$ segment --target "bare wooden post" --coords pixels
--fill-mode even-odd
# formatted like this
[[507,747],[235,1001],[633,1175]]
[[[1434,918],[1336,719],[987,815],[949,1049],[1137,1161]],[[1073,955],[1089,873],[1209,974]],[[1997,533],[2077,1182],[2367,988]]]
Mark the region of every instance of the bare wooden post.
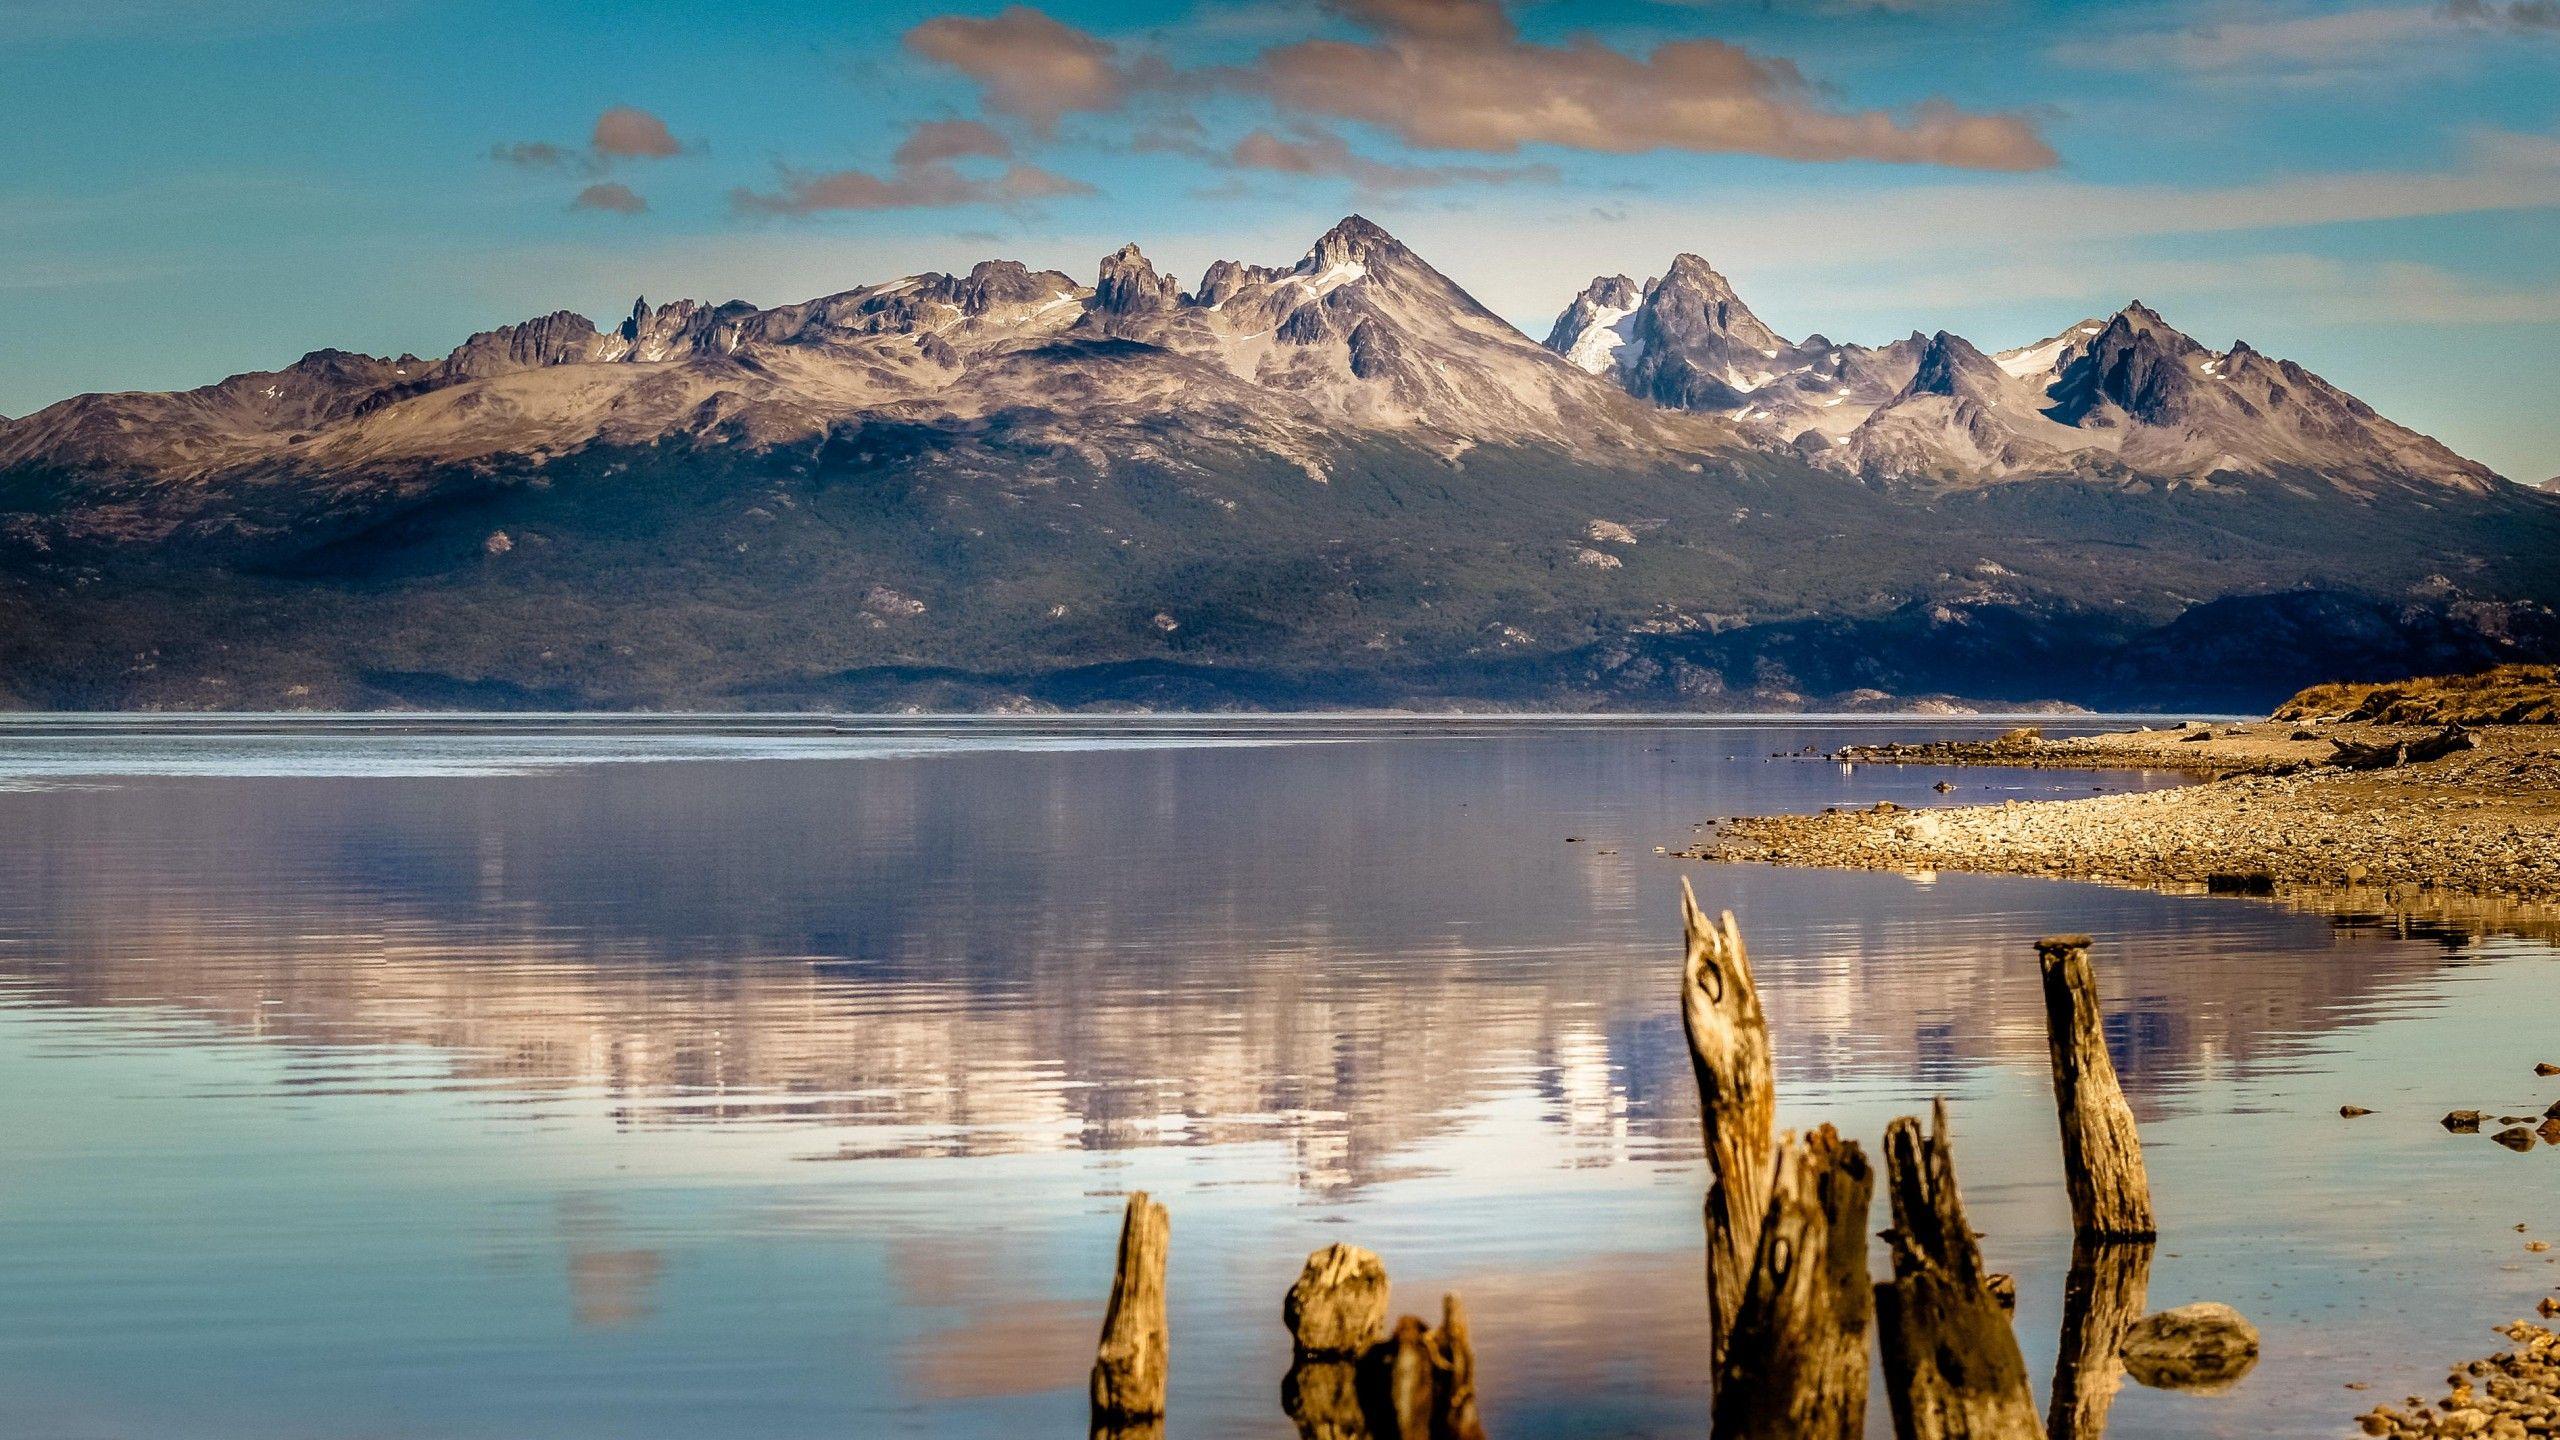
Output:
[[1899,1440],[2035,1440],[2041,1433],[2023,1360],[2006,1316],[1991,1293],[1956,1183],[1943,1100],[1934,1104],[1929,1133],[1909,1116],[1892,1121],[1885,1138],[1887,1184],[1894,1220],[1890,1240],[1895,1279],[1876,1287],[1877,1315],[1888,1395]]
[[2136,1125],[2107,1052],[2086,935],[2046,937],[2038,945],[2066,1177],[2077,1236],[2082,1239],[2148,1239],[2157,1232]]
[[1091,1380],[1092,1431],[1096,1436],[1121,1435],[1164,1415],[1168,1361],[1165,1273],[1169,1239],[1168,1212],[1142,1191],[1130,1194],[1124,1217],[1114,1280]]
[[1706,919],[1686,878],[1681,882],[1685,953],[1681,1011],[1700,1097],[1706,1152],[1713,1174],[1705,1209],[1712,1350],[1719,1372],[1746,1288],[1767,1206],[1774,1155],[1774,1085],[1767,1027],[1738,928],[1728,911],[1717,924]]
[[1874,1307],[1867,1263],[1867,1223],[1874,1178],[1860,1148],[1826,1124],[1803,1138],[1782,1141],[1752,1270],[1714,1388],[1712,1433],[1717,1440],[1863,1440],[1869,1371],[1868,1326]]
[[2126,1373],[2121,1351],[2128,1330],[2143,1316],[2153,1244],[2149,1241],[2083,1242],[2076,1243],[2065,1291],[2064,1313],[2048,1418],[2050,1440],[2102,1440],[2113,1399]]

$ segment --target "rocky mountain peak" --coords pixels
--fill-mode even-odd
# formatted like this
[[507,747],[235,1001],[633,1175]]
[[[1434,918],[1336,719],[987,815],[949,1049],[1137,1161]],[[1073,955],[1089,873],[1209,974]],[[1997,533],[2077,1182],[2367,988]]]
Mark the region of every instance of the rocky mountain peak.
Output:
[[1605,373],[1620,369],[1633,358],[1626,349],[1631,330],[1629,320],[1643,303],[1645,290],[1628,276],[1597,276],[1558,317],[1544,345],[1590,373]]
[[[1790,343],[1767,326],[1740,300],[1727,280],[1696,254],[1676,256],[1664,275],[1645,286],[1633,311],[1612,314],[1610,308],[1591,307],[1574,336],[1564,334],[1584,302],[1569,311],[1548,343],[1594,374],[1613,369],[1630,393],[1670,407],[1697,410],[1739,410],[1750,393],[1785,369],[1776,362]],[[1613,277],[1605,277],[1584,293],[1624,299]]]
[[1654,282],[1654,286],[1675,286],[1703,293],[1730,297],[1735,293],[1729,281],[1701,256],[1691,252],[1682,252],[1674,256],[1664,275]]
[[1325,268],[1353,264],[1365,265],[1410,253],[1390,233],[1361,215],[1354,214],[1345,218],[1320,237],[1308,255],[1308,261]]
[[1986,398],[1997,394],[2006,375],[1992,359],[1963,338],[1942,329],[1929,338],[1921,353],[1917,370],[1905,390],[1905,395],[1937,394],[1954,398]]
[[473,335],[447,357],[443,368],[454,378],[482,377],[575,362],[589,357],[599,336],[594,324],[587,317],[563,310],[535,319]]
[[1055,271],[1033,272],[1018,261],[992,260],[978,263],[958,286],[958,300],[965,314],[977,317],[998,306],[1042,302],[1062,294],[1073,294],[1078,288],[1072,278]]
[[1656,328],[1713,333],[1743,347],[1770,354],[1787,347],[1788,342],[1760,320],[1740,298],[1727,279],[1699,256],[1685,253],[1676,256],[1664,276],[1647,288],[1646,307],[1657,315]]
[[1212,263],[1205,272],[1196,293],[1198,303],[1213,309],[1223,306],[1227,301],[1251,286],[1268,283],[1284,272],[1231,260],[1219,260]]
[[2063,424],[2108,423],[2110,407],[2139,422],[2158,424],[2174,422],[2195,382],[2190,361],[2211,352],[2136,300],[2112,317],[2077,358],[2064,365],[2049,392],[2054,406],[2046,413]]
[[1102,260],[1091,306],[1096,312],[1114,315],[1132,315],[1170,309],[1181,303],[1180,285],[1169,276],[1161,275],[1133,242]]

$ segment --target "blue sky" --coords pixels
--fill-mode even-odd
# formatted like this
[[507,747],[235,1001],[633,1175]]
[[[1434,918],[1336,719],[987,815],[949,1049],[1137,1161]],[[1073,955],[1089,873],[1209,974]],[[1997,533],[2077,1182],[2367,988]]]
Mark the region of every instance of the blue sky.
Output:
[[1078,274],[1127,239],[1189,281],[1214,257],[1287,262],[1342,213],[1366,212],[1534,335],[1594,273],[1657,274],[1677,250],[1705,254],[1781,332],[1873,341],[1943,326],[2000,349],[2139,297],[2212,345],[2247,337],[2519,479],[2560,473],[2560,0],[2246,0],[1552,0],[1258,0],[995,3],[435,3],[395,0],[0,0],[0,305],[0,413],[19,414],[83,390],[183,387],[286,362],[312,347],[440,353],[473,331],[562,307],[610,318],[639,294],[777,303],[1000,255]]

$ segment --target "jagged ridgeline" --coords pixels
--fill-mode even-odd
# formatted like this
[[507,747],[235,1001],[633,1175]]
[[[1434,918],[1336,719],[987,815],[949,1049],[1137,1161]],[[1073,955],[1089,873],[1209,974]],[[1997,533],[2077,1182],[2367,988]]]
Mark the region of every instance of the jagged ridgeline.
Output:
[[888,281],[785,307],[642,303],[610,330],[567,312],[476,336],[441,360],[325,352],[189,393],[85,395],[0,426],[0,701],[21,706],[880,707],[1473,705],[1642,708],[1879,707],[1934,699],[2264,706],[2301,685],[2560,655],[2560,499],[2503,480],[2286,361],[2198,344],[2140,305],[1996,356],[1946,332],[1872,347],[1779,336],[1701,259],[1680,256],[1658,281],[1598,280],[1536,344],[1372,223],[1353,217],[1287,268],[1219,261],[1188,291],[1130,246],[1103,260],[1092,283],[1010,262]]

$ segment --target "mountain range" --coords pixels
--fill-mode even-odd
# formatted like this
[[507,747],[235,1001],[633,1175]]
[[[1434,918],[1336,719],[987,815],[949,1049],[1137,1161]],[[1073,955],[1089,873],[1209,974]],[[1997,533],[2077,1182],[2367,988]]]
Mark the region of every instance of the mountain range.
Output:
[[2308,681],[2560,654],[2560,498],[2504,480],[2287,360],[2200,344],[2139,303],[1996,355],[1946,331],[1869,346],[1778,335],[1701,258],[1678,256],[1659,279],[1597,278],[1537,344],[1367,219],[1347,218],[1286,267],[1217,262],[1188,290],[1129,246],[1102,260],[1091,282],[1006,261],[869,285],[792,306],[641,302],[611,329],[566,311],[474,336],[439,360],[326,351],[189,392],[84,395],[0,425],[0,700],[27,707],[939,707],[1367,705],[1732,708],[1966,703],[2258,703]]

